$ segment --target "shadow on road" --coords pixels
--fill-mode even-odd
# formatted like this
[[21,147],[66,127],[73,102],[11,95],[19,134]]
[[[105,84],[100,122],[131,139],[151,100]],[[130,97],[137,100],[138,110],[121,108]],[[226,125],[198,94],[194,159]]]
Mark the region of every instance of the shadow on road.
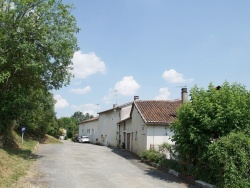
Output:
[[[145,174],[146,174],[154,178],[167,182],[181,184],[186,184],[187,188],[196,188],[196,186],[187,183],[183,183],[183,181],[176,177],[171,174],[168,173],[157,169],[148,165],[147,166],[147,167],[142,169],[142,168],[140,169],[144,170]],[[134,161],[132,163],[134,164],[140,168],[139,166],[142,166],[142,164],[139,156],[133,153],[123,149],[111,148],[112,149],[111,151],[116,154],[128,160]]]
[[112,148],[112,152],[124,158],[129,160],[133,159],[133,160],[137,159],[135,160],[140,160],[140,157],[137,155],[126,150],[122,149]]
[[3,149],[10,155],[14,155],[20,157],[24,159],[30,159],[35,160],[43,157],[45,156],[35,154],[34,152],[33,154],[31,150],[12,149]]

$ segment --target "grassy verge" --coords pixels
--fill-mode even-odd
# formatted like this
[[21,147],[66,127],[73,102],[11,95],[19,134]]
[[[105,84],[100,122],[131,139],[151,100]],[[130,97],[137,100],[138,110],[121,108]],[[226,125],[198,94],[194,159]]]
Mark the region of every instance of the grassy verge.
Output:
[[3,188],[11,187],[18,179],[21,176],[25,175],[25,174],[31,163],[34,159],[34,157],[32,154],[32,150],[38,142],[29,140],[30,141],[25,141],[22,145],[21,142],[21,137],[14,133],[14,140],[22,147],[19,149],[6,149],[0,148],[0,187]]
[[[29,168],[33,161],[35,161],[36,157],[36,156],[32,151],[34,148],[38,143],[38,141],[35,141],[30,138],[28,138],[25,134],[23,145],[21,142],[21,136],[13,132],[13,142],[14,142],[20,147],[18,148],[4,148],[4,149],[0,147],[0,188],[7,188],[12,187],[16,183],[18,179],[26,174]],[[49,144],[62,143],[57,139],[55,138],[48,135],[47,134],[43,140],[43,143],[46,144],[51,143]]]
[[45,135],[44,141],[41,143],[46,144],[61,144],[62,142],[60,140],[49,135]]

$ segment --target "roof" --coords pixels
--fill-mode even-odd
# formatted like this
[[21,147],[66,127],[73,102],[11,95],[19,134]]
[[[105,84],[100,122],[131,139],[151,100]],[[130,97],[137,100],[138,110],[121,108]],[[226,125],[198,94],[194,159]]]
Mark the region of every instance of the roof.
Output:
[[176,116],[177,108],[182,104],[182,100],[136,100],[134,103],[135,106],[139,112],[142,118],[146,124],[156,124],[154,123],[161,124],[169,124],[173,122],[176,118]]
[[88,122],[95,121],[99,119],[99,116],[98,116],[91,118],[80,122],[77,124],[87,123]]
[[120,111],[121,117],[121,121],[122,121],[130,117],[131,107],[132,109],[132,103],[131,105],[121,108],[121,113]]
[[[132,105],[133,102],[128,102],[130,103],[121,104],[123,105],[116,106],[115,109],[120,109],[128,106]],[[99,112],[98,113],[98,114],[105,113],[111,111],[115,110],[114,109],[114,108],[112,108],[107,110]]]

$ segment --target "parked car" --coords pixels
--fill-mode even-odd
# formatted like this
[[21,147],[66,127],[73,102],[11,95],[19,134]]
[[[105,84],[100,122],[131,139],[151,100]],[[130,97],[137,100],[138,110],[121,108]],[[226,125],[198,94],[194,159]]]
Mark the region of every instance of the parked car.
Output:
[[79,139],[82,137],[76,136],[73,138],[74,143],[75,142],[79,142]]
[[79,139],[79,143],[89,143],[90,141],[89,137],[87,136],[81,136]]

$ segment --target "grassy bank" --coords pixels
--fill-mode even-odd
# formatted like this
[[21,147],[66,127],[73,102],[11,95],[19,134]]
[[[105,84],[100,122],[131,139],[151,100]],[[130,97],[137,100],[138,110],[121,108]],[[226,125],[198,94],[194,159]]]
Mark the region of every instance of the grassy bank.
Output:
[[[36,159],[36,155],[33,152],[34,147],[38,144],[38,141],[35,141],[30,138],[25,138],[23,144],[21,142],[21,136],[13,132],[13,142],[14,142],[20,147],[18,148],[7,148],[9,149],[4,148],[0,148],[0,188],[4,188],[13,187],[13,184],[22,176],[24,176],[32,163]],[[62,143],[56,139],[55,138],[48,135],[47,134],[43,140],[43,143]]]

